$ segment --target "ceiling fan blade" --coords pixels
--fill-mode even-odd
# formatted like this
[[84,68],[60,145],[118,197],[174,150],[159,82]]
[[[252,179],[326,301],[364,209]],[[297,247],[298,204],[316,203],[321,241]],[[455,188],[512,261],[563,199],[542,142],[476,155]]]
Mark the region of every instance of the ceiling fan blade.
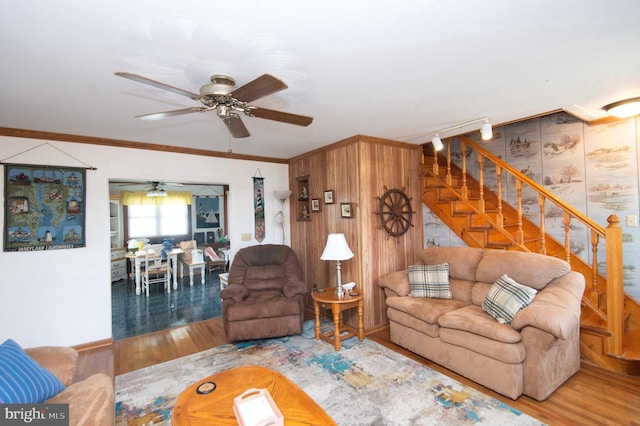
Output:
[[236,99],[243,102],[251,102],[255,100],[279,91],[287,88],[288,86],[282,81],[268,74],[265,74],[257,78],[236,89],[229,94]]
[[183,109],[161,112],[147,114],[137,115],[134,117],[146,120],[156,120],[161,119],[172,116],[181,115],[197,112],[203,112],[208,109],[204,107],[192,107],[190,108]]
[[186,90],[164,83],[138,75],[133,73],[125,72],[115,72],[115,75],[126,78],[145,84],[158,88],[166,90],[179,95],[188,97],[195,100],[199,100],[202,98],[199,94]]
[[233,114],[228,117],[222,118],[229,131],[234,138],[242,138],[249,137],[250,135],[247,129],[241,119],[237,114]]
[[311,124],[314,118],[305,116],[287,113],[279,111],[273,110],[257,107],[252,107],[245,112],[250,116],[292,124],[300,126],[307,126]]

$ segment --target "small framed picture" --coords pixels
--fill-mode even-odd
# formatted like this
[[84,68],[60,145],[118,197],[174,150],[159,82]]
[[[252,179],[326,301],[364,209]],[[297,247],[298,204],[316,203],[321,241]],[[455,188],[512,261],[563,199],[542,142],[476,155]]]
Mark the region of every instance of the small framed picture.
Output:
[[321,212],[320,201],[319,199],[311,199],[311,208],[312,212]]
[[340,204],[341,210],[341,217],[344,218],[352,218],[353,216],[353,211],[351,203],[342,203]]
[[327,190],[325,191],[324,192],[324,203],[327,204],[334,204],[334,191],[332,190]]

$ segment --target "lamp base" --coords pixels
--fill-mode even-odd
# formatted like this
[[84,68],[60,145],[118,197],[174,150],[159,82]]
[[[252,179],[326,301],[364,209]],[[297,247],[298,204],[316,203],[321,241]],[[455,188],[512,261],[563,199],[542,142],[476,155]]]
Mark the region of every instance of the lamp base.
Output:
[[344,297],[345,293],[344,288],[343,290],[342,286],[337,286],[334,292],[334,294],[340,298]]

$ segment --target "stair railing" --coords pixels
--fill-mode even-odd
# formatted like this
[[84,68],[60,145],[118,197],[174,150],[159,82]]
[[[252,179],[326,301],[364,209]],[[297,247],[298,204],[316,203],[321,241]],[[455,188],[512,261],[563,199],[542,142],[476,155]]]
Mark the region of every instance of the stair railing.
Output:
[[[524,184],[537,193],[540,218],[537,249],[539,253],[547,255],[546,238],[553,238],[545,234],[545,205],[549,200],[562,211],[564,234],[564,241],[560,244],[564,249],[564,259],[571,264],[572,268],[583,272],[590,284],[590,297],[582,297],[583,304],[606,322],[609,334],[608,343],[608,352],[613,355],[621,355],[623,351],[624,292],[622,250],[622,235],[618,217],[612,214],[607,218],[608,226],[604,228],[593,221],[520,171],[510,165],[464,136],[458,136],[461,143],[461,158],[462,182],[459,189],[452,186],[451,149],[451,139],[446,140],[446,160],[445,175],[440,177],[440,168],[438,164],[438,153],[434,152],[432,171],[425,167],[427,173],[442,180],[460,198],[511,240],[515,239],[520,250],[530,251],[524,244],[525,233],[523,225],[522,190]],[[515,178],[517,200],[516,204],[517,218],[517,228],[513,237],[503,227],[503,181],[505,172]],[[572,220],[577,220],[589,230],[592,258],[590,267],[581,258],[572,254],[570,232]],[[485,211],[485,204],[484,172],[486,159],[495,164],[496,182],[497,210],[493,218]],[[476,151],[478,164],[479,200],[476,205],[468,199],[469,190],[467,186],[467,147]],[[606,278],[599,273],[599,245],[602,239],[606,243],[604,260],[606,267]],[[606,314],[600,307],[600,290],[602,286],[606,296]],[[580,268],[575,268],[577,262],[584,265]]]

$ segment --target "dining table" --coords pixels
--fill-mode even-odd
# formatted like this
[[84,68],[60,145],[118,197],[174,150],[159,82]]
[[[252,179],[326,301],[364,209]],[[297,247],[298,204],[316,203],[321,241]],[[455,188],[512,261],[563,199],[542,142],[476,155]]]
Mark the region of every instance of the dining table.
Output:
[[[145,255],[144,252],[132,252],[128,251],[125,256],[130,263],[135,279],[135,291],[136,295],[141,294],[141,276],[142,264],[145,259]],[[176,248],[167,253],[167,261],[171,263],[169,269],[171,272],[173,283],[173,289],[176,290],[177,286],[178,256],[184,252],[182,249]],[[161,253],[157,253],[157,257],[161,257]]]

